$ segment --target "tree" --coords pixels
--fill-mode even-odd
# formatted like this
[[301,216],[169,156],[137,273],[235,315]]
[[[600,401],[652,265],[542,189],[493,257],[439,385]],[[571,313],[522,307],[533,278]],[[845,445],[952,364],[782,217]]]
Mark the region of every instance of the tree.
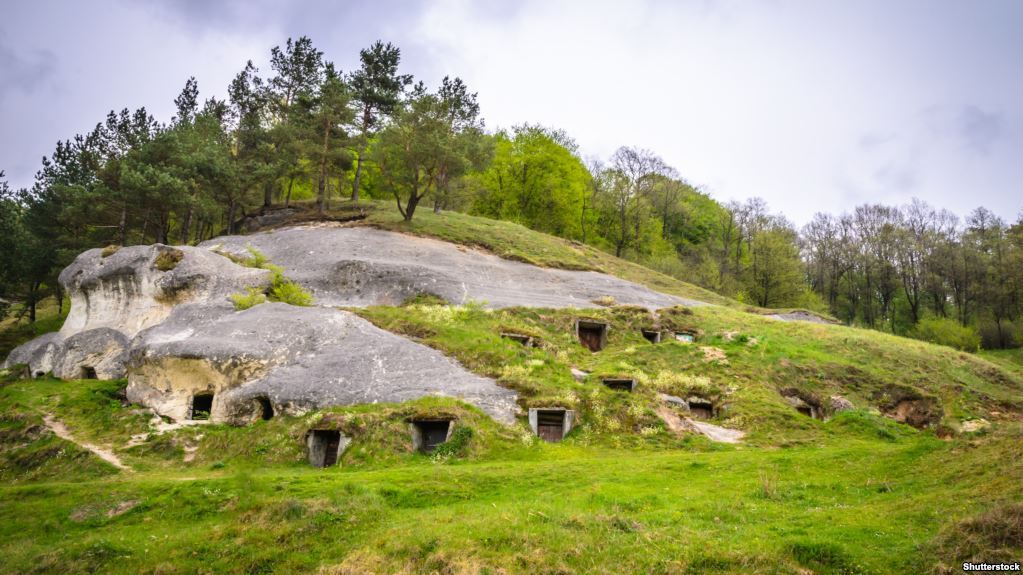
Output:
[[324,79],[316,98],[311,118],[319,142],[311,155],[318,168],[318,182],[317,205],[318,212],[322,215],[327,201],[326,194],[327,180],[332,168],[346,169],[352,164],[348,153],[337,143],[346,137],[343,127],[353,119],[353,114],[349,105],[350,97],[339,73],[336,72],[332,64],[327,64]]
[[384,187],[391,192],[405,221],[411,221],[417,207],[422,200],[439,189],[443,189],[453,180],[465,174],[473,167],[480,168],[484,157],[481,153],[482,124],[479,120],[474,94],[470,97],[459,79],[451,80],[445,78],[443,88],[436,94],[429,94],[422,84],[417,85],[407,102],[395,115],[394,121],[381,131],[374,154],[380,169]]
[[412,76],[398,74],[397,69],[400,62],[400,49],[389,43],[385,44],[377,40],[371,47],[360,51],[360,68],[349,75],[348,82],[356,109],[356,119],[359,136],[354,178],[352,186],[352,200],[358,202],[362,173],[362,167],[371,136],[376,133],[380,126],[382,118],[392,115],[400,103],[403,92],[412,81]]
[[272,205],[274,190],[278,188],[278,179],[292,172],[300,159],[299,151],[304,146],[295,144],[296,140],[307,134],[302,130],[309,122],[310,105],[294,105],[300,101],[312,101],[323,80],[324,68],[323,53],[315,48],[308,37],[302,36],[296,42],[289,38],[284,48],[274,47],[271,51],[271,68],[275,74],[265,85],[266,94],[263,100],[267,107],[269,124],[266,135],[272,146],[272,152],[265,155],[266,173],[263,183],[264,197],[263,206],[268,207]]
[[773,217],[750,238],[750,264],[747,275],[746,293],[755,304],[764,307],[779,307],[794,304],[804,287],[803,268],[797,243],[798,237],[794,229],[783,218]]
[[652,176],[664,173],[667,167],[661,159],[649,151],[621,146],[612,156],[611,161],[612,174],[608,174],[602,190],[606,198],[605,206],[613,211],[613,216],[605,219],[609,235],[615,248],[615,255],[621,257],[626,249],[633,246],[642,235],[642,230],[647,214],[647,204],[643,200],[643,187],[651,182]]
[[478,188],[469,213],[518,222],[532,229],[574,239],[582,239],[587,219],[581,217],[590,194],[590,175],[582,161],[574,154],[574,143],[562,133],[539,126],[522,125],[513,128],[511,135],[502,131],[494,137],[494,154],[489,166],[474,179]]

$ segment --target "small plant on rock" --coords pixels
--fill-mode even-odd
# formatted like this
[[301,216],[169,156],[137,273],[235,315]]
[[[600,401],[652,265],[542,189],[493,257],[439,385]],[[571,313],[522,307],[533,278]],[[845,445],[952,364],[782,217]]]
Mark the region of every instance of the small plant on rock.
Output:
[[173,249],[162,251],[156,258],[154,264],[157,269],[164,272],[173,270],[183,258],[184,254],[181,250]]
[[256,288],[249,288],[247,294],[232,294],[230,297],[236,310],[240,311],[245,310],[260,304],[265,303],[267,299],[266,295]]

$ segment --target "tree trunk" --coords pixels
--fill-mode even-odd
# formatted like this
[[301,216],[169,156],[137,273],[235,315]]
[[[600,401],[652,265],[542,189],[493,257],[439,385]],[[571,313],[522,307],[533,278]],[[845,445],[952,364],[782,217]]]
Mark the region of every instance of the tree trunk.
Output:
[[290,201],[292,194],[292,190],[295,177],[291,176],[289,180],[285,202],[285,207],[290,207]]
[[118,230],[119,245],[124,246],[127,242],[126,238],[127,228],[127,203],[125,202],[122,206],[119,223]]
[[181,244],[186,246],[189,242],[190,234],[193,215],[193,208],[190,206],[187,211],[184,220],[182,224],[181,237]]
[[33,282],[28,295],[29,315],[29,319],[30,323],[35,323],[37,316],[37,305],[40,286],[40,282]]
[[273,181],[271,181],[264,184],[264,200],[263,207],[272,207],[272,197],[275,186]]
[[368,145],[364,145],[357,155],[356,162],[356,168],[353,182],[352,195],[351,200],[356,203],[359,201],[359,195],[360,189],[363,158],[368,148]]
[[327,158],[329,150],[329,141],[330,127],[329,123],[325,123],[322,154],[320,165],[317,202],[318,214],[323,216],[326,204],[327,172]]
[[421,198],[414,194],[410,196],[410,197],[407,203],[404,216],[404,222],[409,222],[413,219],[414,212]]
[[237,203],[234,199],[229,203],[229,208],[227,216],[227,230],[228,234],[234,234],[235,232],[234,226]]

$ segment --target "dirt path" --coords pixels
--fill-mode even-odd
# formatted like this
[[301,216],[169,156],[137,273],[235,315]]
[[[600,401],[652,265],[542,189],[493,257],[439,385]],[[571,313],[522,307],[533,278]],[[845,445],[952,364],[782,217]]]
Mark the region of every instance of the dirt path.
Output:
[[729,443],[739,443],[744,436],[744,432],[714,425],[709,423],[696,421],[690,418],[679,417],[671,408],[662,405],[657,408],[656,413],[665,423],[671,431],[679,435],[689,432],[699,433],[714,441]]
[[93,453],[105,461],[120,469],[132,472],[131,468],[126,465],[110,450],[88,443],[83,442],[76,440],[67,427],[61,422],[53,418],[49,415],[44,415],[44,421],[47,427],[59,437],[65,440],[73,443]]

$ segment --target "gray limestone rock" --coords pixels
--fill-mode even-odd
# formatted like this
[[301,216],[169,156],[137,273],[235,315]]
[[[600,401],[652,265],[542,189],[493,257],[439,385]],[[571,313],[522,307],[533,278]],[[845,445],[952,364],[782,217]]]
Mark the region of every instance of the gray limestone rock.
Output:
[[130,341],[122,332],[109,328],[97,328],[78,333],[63,339],[54,354],[53,369],[54,376],[65,379],[97,378],[106,380],[123,378],[126,374],[126,366]]
[[399,402],[431,395],[454,397],[473,403],[499,421],[510,423],[516,414],[516,393],[471,373],[437,351],[384,331],[348,312],[324,308],[298,308],[280,303],[265,303],[240,312],[229,311],[216,318],[196,321],[195,309],[181,307],[163,323],[138,335],[133,345],[128,391],[128,399],[152,406],[159,413],[178,419],[188,419],[191,399],[197,394],[214,393],[211,420],[242,424],[260,417],[264,401],[271,405],[274,413],[299,413],[316,408],[362,403]]
[[516,306],[598,308],[593,300],[610,296],[618,303],[655,308],[683,305],[695,306],[703,303],[655,292],[638,284],[598,272],[551,269],[504,259],[490,254],[441,241],[363,227],[346,227],[318,225],[287,228],[245,236],[226,236],[205,242],[199,246],[242,256],[250,245],[264,254],[275,264],[284,268],[286,275],[310,291],[321,305],[351,306],[396,305],[415,295],[428,292],[458,305],[470,300],[485,301],[492,308]]

